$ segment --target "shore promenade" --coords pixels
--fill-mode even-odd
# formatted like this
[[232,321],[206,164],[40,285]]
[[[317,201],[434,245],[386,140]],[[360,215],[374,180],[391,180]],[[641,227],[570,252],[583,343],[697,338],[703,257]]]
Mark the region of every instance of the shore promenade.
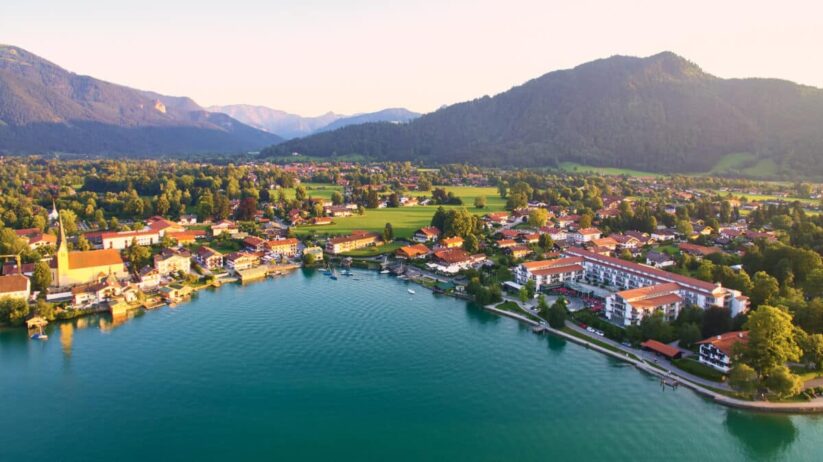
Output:
[[[515,319],[531,326],[539,326],[546,332],[563,338],[633,365],[640,370],[649,374],[659,377],[661,381],[672,382],[682,385],[715,402],[726,406],[758,412],[783,413],[823,413],[823,398],[817,398],[810,401],[792,402],[773,402],[760,400],[754,401],[740,399],[732,397],[720,392],[722,385],[713,383],[709,385],[707,381],[681,372],[667,371],[649,363],[621,345],[611,341],[610,345],[620,351],[608,349],[583,338],[549,327],[547,323],[543,324],[519,314],[501,310],[492,305],[484,306],[486,310]],[[524,307],[517,301],[512,299],[524,312],[543,320],[538,316]],[[602,342],[606,339],[596,338],[597,342]],[[576,330],[582,334],[588,336],[584,331]]]

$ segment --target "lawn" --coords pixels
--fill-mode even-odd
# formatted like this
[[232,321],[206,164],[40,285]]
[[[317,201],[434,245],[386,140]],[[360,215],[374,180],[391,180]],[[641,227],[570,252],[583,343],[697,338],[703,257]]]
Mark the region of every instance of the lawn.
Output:
[[[410,238],[416,230],[424,226],[428,226],[438,206],[412,206],[410,207],[374,209],[366,209],[364,215],[358,216],[333,218],[333,223],[329,225],[314,226],[306,225],[293,228],[297,236],[304,236],[313,234],[322,235],[340,235],[349,234],[354,230],[362,230],[378,232],[382,231],[386,223],[391,223],[394,230],[395,237],[402,238]],[[498,196],[496,188],[486,187],[447,187],[446,189],[453,192],[464,201],[464,205],[470,212],[480,215],[493,211],[499,211],[504,209],[505,201]],[[473,204],[474,198],[480,195],[485,195],[487,199],[487,207],[483,209],[476,209]],[[444,206],[444,208],[457,208],[460,206]]]
[[[320,183],[304,183],[301,185],[306,188],[308,196],[312,197],[330,199],[334,191],[338,191],[342,193],[343,187],[336,185]],[[295,188],[285,188],[283,190],[287,199],[293,199],[295,196]]]
[[684,358],[671,360],[673,365],[686,372],[705,379],[716,382],[723,382],[725,379],[725,375],[715,369],[701,363],[692,359]]
[[341,255],[355,257],[370,257],[392,253],[401,247],[408,244],[404,241],[395,241],[390,243],[378,246],[372,246],[359,249],[344,253]]
[[567,172],[576,173],[588,173],[600,175],[618,176],[643,177],[663,177],[667,175],[657,173],[647,172],[631,169],[607,167],[600,167],[588,166],[573,162],[560,162],[560,169]]

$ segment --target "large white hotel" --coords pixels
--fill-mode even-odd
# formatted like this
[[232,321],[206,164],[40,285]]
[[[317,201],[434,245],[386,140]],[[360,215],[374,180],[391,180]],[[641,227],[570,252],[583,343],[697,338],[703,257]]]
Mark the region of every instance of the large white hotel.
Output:
[[559,285],[567,281],[580,282],[611,287],[619,290],[606,298],[605,314],[608,319],[626,326],[638,324],[643,317],[660,310],[668,320],[673,320],[684,305],[694,305],[704,309],[716,306],[729,308],[733,317],[748,308],[748,299],[738,291],[722,287],[721,283],[711,283],[616,258],[606,256],[573,247],[564,250],[565,258],[524,263],[515,270],[517,283],[524,284],[529,280],[534,280],[537,287]]

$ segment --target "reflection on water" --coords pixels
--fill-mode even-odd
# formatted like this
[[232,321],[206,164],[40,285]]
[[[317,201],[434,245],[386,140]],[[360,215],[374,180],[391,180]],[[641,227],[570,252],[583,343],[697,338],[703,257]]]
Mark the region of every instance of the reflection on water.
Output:
[[496,324],[501,320],[501,316],[494,315],[484,310],[481,306],[471,302],[467,302],[465,311],[468,319],[481,325]]
[[567,345],[567,341],[565,339],[558,337],[554,335],[546,335],[548,342],[548,346],[551,351],[556,352],[561,352],[565,349]]
[[60,332],[60,340],[62,348],[63,353],[66,357],[70,357],[72,352],[73,339],[74,335],[74,325],[68,321],[64,323],[60,324],[59,328]]
[[760,460],[767,458],[773,458],[781,454],[789,448],[798,436],[798,430],[789,416],[746,413],[735,410],[728,410],[726,415],[725,426],[731,435],[735,436],[742,444],[748,458]]

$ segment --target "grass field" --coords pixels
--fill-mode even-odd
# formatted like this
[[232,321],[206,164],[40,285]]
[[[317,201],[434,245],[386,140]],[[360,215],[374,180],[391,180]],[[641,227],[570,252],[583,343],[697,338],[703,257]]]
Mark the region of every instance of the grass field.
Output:
[[[340,186],[330,184],[314,183],[303,183],[302,185],[306,188],[308,196],[321,198],[330,199],[334,191],[338,191],[342,193],[343,188]],[[287,188],[283,190],[288,199],[293,199],[295,196],[295,188]]]
[[637,170],[629,169],[606,167],[598,167],[588,166],[572,162],[560,162],[560,169],[567,172],[576,173],[588,173],[600,175],[616,176],[645,177],[662,177],[667,175],[658,173],[646,172]]
[[[363,230],[381,232],[386,223],[391,223],[394,230],[395,237],[402,238],[409,238],[418,229],[429,224],[438,206],[414,206],[410,207],[373,209],[366,209],[363,216],[356,215],[349,217],[334,218],[332,225],[312,226],[308,225],[296,227],[295,232],[299,237],[314,234],[321,235],[337,235],[348,234],[355,230]],[[483,215],[489,212],[504,210],[505,200],[497,196],[497,188],[487,187],[445,187],[462,199],[466,208],[472,213]],[[483,209],[474,208],[474,198],[478,196],[487,196],[487,207]],[[444,206],[444,208],[459,208],[459,206]],[[420,192],[420,196],[429,194]],[[323,190],[313,190],[319,192]]]
[[402,246],[407,245],[406,241],[395,241],[384,245],[367,247],[344,253],[343,254],[344,256],[359,257],[369,257],[393,253]]
[[725,379],[725,375],[713,368],[692,359],[684,358],[671,360],[673,364],[684,371],[705,379],[716,382],[723,382]]

